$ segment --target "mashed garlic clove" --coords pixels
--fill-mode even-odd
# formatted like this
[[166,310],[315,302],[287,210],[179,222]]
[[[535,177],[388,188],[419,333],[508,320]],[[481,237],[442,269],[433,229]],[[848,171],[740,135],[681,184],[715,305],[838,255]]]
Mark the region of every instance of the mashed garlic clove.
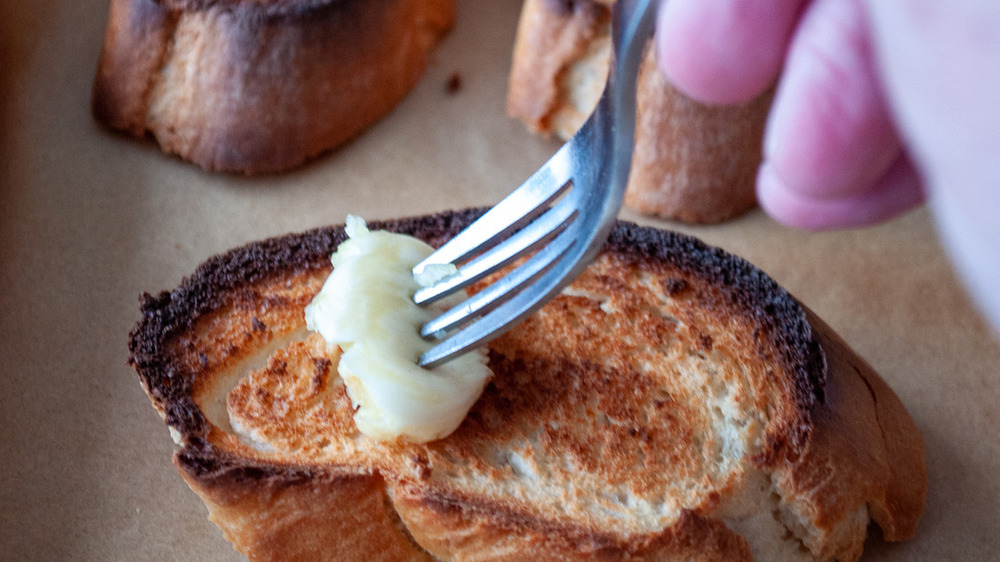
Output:
[[[413,304],[412,297],[419,285],[411,269],[434,251],[429,245],[413,237],[381,231],[369,231],[361,218],[350,216],[347,222],[348,240],[341,244],[332,258],[334,270],[305,312],[308,329],[321,333],[326,342],[344,349],[337,368],[356,408],[355,421],[360,431],[374,439],[389,440],[401,437],[418,443],[444,437],[456,429],[481,393],[491,374],[486,364],[485,350],[472,351],[433,369],[424,369],[417,364],[420,355],[434,345],[419,336],[419,327],[448,308],[447,301],[424,308]],[[452,273],[436,268],[420,280],[433,282]]]

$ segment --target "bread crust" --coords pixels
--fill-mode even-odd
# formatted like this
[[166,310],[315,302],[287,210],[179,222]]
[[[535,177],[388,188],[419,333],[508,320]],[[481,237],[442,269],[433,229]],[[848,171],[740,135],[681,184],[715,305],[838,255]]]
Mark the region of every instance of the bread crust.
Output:
[[176,455],[174,461],[189,487],[203,499],[209,511],[209,518],[222,529],[224,536],[251,560],[311,561],[317,559],[317,553],[336,553],[336,560],[355,561],[431,560],[424,550],[415,544],[402,527],[386,495],[385,485],[378,474],[341,467],[275,467],[270,465],[249,463],[244,459],[236,459],[206,443],[187,447]]
[[[763,127],[773,94],[770,90],[748,103],[730,107],[710,106],[693,101],[671,85],[657,67],[655,49],[647,48],[638,76],[636,130],[632,168],[624,205],[641,213],[692,223],[716,223],[736,217],[756,206],[755,177],[761,158]],[[523,121],[534,132],[569,139],[592,112],[605,84],[610,50],[610,6],[613,2],[590,0],[563,2],[552,0],[526,0],[518,29],[509,84],[508,114]]]
[[92,108],[95,118],[106,126],[139,138],[151,136],[166,153],[175,154],[210,171],[259,174],[288,170],[347,141],[388,113],[410,91],[424,71],[430,51],[454,22],[454,0],[112,0],[104,43],[93,88]]
[[626,206],[641,213],[692,223],[717,223],[737,217],[756,206],[755,190],[757,170],[761,162],[764,125],[773,94],[771,89],[749,102],[734,106],[709,106],[692,100],[672,86],[658,66],[655,51],[650,44],[640,68],[637,97],[636,140],[630,179],[624,202]]
[[685,509],[675,523],[659,532],[632,536],[625,540],[614,534],[579,526],[555,523],[512,514],[498,514],[494,506],[477,506],[472,502],[440,497],[428,497],[425,491],[419,489],[411,496],[405,492],[396,494],[395,507],[418,543],[442,560],[521,562],[529,555],[536,560],[571,561],[576,560],[634,560],[753,561],[747,542],[719,520],[701,516]]
[[[473,493],[448,485],[447,471],[495,472],[482,446],[528,418],[549,419],[539,405],[578,404],[589,396],[619,403],[631,387],[642,396],[642,375],[628,362],[612,372],[592,362],[603,356],[629,357],[616,349],[621,330],[600,338],[567,335],[577,331],[557,307],[589,313],[582,297],[566,296],[517,331],[492,343],[490,361],[496,379],[464,424],[450,438],[426,445],[376,444],[348,436],[339,445],[347,452],[332,463],[269,456],[247,445],[208,412],[206,377],[230,369],[244,351],[279,346],[282,335],[301,329],[301,311],[329,272],[328,257],[344,237],[342,226],[257,242],[209,260],[172,292],[143,297],[143,318],[130,335],[130,360],[151,399],[182,445],[174,460],[191,488],[206,502],[212,518],[240,550],[259,560],[289,549],[302,533],[314,533],[308,547],[328,552],[381,552],[389,559],[405,560],[430,554],[441,559],[512,560],[542,555],[555,560],[612,559],[750,560],[752,548],[727,513],[752,475],[759,473],[777,498],[772,515],[797,536],[815,559],[854,560],[860,555],[870,514],[890,541],[912,536],[923,507],[926,478],[921,437],[901,403],[884,382],[821,321],[751,264],[685,236],[620,222],[602,254],[601,272],[574,285],[581,292],[595,285],[612,292],[635,286],[634,275],[649,275],[669,298],[697,300],[685,324],[728,324],[755,337],[745,344],[723,341],[725,330],[693,336],[698,354],[733,345],[763,353],[771,374],[754,375],[766,381],[767,408],[773,409],[764,442],[710,493],[695,496],[673,521],[658,529],[627,528],[496,494]],[[582,442],[561,439],[553,446],[574,462],[597,463],[583,470],[613,481],[619,473],[635,495],[669,471],[623,465],[635,445],[662,439],[651,420],[627,422],[628,412],[602,407],[627,425],[589,433]],[[378,223],[371,227],[408,233],[438,245],[472,221],[481,212],[472,210]],[[624,312],[631,331],[644,342],[670,337],[670,320]],[[345,430],[354,411],[339,388],[328,395],[319,423]],[[679,397],[662,411],[685,427],[684,397]],[[520,376],[535,375],[531,393],[518,389]],[[593,456],[587,442],[605,442],[603,453]],[[549,316],[564,324],[565,336],[546,323]],[[353,531],[350,537],[328,532],[333,524]],[[688,458],[690,443],[667,455]],[[675,472],[690,461],[675,460]]]
[[[861,555],[860,543],[849,548],[841,541],[828,539],[836,533],[855,534],[864,532],[868,517],[851,518],[851,513],[862,506],[880,526],[885,540],[896,541],[912,538],[924,507],[926,478],[923,443],[919,431],[898,398],[867,362],[861,358],[824,322],[811,311],[803,307],[827,357],[829,371],[840,376],[831,377],[825,388],[825,399],[813,411],[814,429],[809,446],[800,452],[794,461],[779,465],[775,479],[791,514],[816,524],[813,529],[824,529],[806,539],[807,547],[827,542],[828,548],[818,548],[821,558],[856,559]],[[822,525],[822,521],[847,521],[841,526]],[[858,443],[880,444],[859,450]],[[834,474],[828,467],[840,465]]]
[[523,121],[534,132],[569,139],[587,118],[604,89],[610,53],[610,10],[600,2],[560,2],[549,0],[526,0],[518,24],[508,87],[507,110],[510,115]]

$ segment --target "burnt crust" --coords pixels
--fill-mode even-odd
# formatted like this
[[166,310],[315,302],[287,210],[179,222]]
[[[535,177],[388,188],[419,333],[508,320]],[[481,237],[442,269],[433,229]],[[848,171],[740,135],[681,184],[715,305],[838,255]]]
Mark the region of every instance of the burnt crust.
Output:
[[[145,389],[164,414],[168,424],[178,430],[188,443],[202,448],[210,425],[194,401],[192,389],[196,373],[182,372],[169,359],[165,346],[174,336],[192,328],[199,318],[223,306],[234,292],[282,273],[297,273],[327,267],[329,257],[346,237],[342,224],[251,243],[209,259],[172,291],[140,296],[142,318],[130,333],[128,363],[135,369]],[[620,221],[613,230],[603,250],[640,265],[661,259],[719,289],[719,307],[735,307],[759,328],[755,336],[767,339],[777,354],[772,358],[785,372],[792,373],[797,420],[784,437],[772,437],[762,456],[754,460],[761,465],[772,465],[782,454],[794,456],[807,441],[811,430],[811,412],[824,401],[827,367],[825,355],[801,305],[766,274],[747,261],[685,235]],[[410,234],[437,246],[459,232],[484,212],[481,208],[369,223],[371,228]],[[686,281],[678,280],[674,289],[683,291]]]
[[562,16],[567,17],[573,14],[583,12],[587,10],[593,10],[596,5],[604,4],[604,9],[607,9],[607,4],[613,2],[597,0],[545,0],[546,6],[554,12]]
[[[128,364],[135,369],[143,386],[153,401],[164,413],[168,425],[180,431],[185,438],[200,438],[207,434],[208,422],[200,408],[194,402],[192,392],[195,373],[182,373],[170,360],[165,346],[174,336],[192,328],[200,317],[223,306],[234,292],[283,272],[296,273],[326,267],[333,252],[346,237],[343,224],[254,242],[213,257],[202,264],[173,291],[164,291],[155,296],[148,293],[140,294],[140,307],[142,318],[130,332]],[[439,245],[472,222],[483,211],[471,210],[386,221],[373,221],[369,227],[409,234]]]
[[[136,365],[136,359],[149,358],[161,347],[163,342],[178,333],[192,327],[200,316],[225,304],[226,295],[239,288],[249,286],[280,272],[300,272],[326,266],[330,257],[338,245],[347,238],[342,224],[253,242],[212,257],[202,264],[173,291],[164,291],[155,296],[145,293],[140,296],[142,320],[130,333],[130,364]],[[369,228],[405,233],[438,245],[458,232],[482,214],[483,209],[466,210],[393,220],[369,222]]]
[[[142,0],[132,3],[122,14],[128,13],[128,24],[120,31],[130,37],[119,41],[130,43],[132,48],[126,51],[111,53],[113,46],[106,44],[104,56],[121,57],[120,68],[114,68],[109,59],[109,68],[100,67],[98,78],[94,82],[91,100],[92,112],[97,120],[114,129],[121,129],[136,137],[153,136],[144,123],[146,107],[135,107],[146,104],[157,73],[163,65],[181,14],[213,10],[232,13],[248,28],[285,24],[308,17],[319,18],[328,10],[343,8],[359,0]],[[134,84],[122,74],[133,68],[131,74],[145,79],[143,84]],[[100,73],[106,73],[110,76],[100,80]],[[115,8],[112,5],[111,15],[114,20]],[[143,93],[137,94],[132,91],[137,89]]]
[[310,14],[319,13],[320,10],[334,8],[361,0],[153,0],[171,11],[191,12],[215,9],[234,12],[239,11],[241,16],[264,19],[279,18],[298,18]]
[[[113,0],[91,95],[91,111],[98,122],[109,129],[156,142],[161,150],[211,171],[257,175],[287,171],[344,144],[390,113],[413,88],[425,71],[431,51],[454,23],[454,3],[450,0]],[[353,79],[360,75],[368,89],[360,89]],[[198,72],[198,81],[186,80],[187,72]]]

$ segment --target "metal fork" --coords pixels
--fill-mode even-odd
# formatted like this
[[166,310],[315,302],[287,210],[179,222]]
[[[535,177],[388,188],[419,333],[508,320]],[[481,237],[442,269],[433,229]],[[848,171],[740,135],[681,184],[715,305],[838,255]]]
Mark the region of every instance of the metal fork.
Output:
[[634,139],[636,80],[645,45],[652,32],[657,0],[617,0],[612,13],[612,62],[605,90],[594,111],[582,128],[521,186],[413,269],[415,275],[431,264],[455,264],[457,272],[414,295],[416,304],[426,305],[455,292],[531,252],[538,252],[505,276],[422,326],[423,338],[442,340],[420,357],[419,365],[430,368],[500,335],[542,306],[582,272],[603,245],[619,212],[629,174]]

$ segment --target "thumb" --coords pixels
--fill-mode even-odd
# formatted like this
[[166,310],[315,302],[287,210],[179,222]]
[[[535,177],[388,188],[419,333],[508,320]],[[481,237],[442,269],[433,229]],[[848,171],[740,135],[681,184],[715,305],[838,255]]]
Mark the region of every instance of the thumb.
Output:
[[862,0],[814,0],[807,8],[791,42],[787,62],[777,90],[765,135],[764,160],[758,179],[758,196],[762,206],[780,221],[804,228],[831,228],[865,224],[886,218],[920,202],[923,198],[918,179],[903,153],[875,69],[867,17]]

